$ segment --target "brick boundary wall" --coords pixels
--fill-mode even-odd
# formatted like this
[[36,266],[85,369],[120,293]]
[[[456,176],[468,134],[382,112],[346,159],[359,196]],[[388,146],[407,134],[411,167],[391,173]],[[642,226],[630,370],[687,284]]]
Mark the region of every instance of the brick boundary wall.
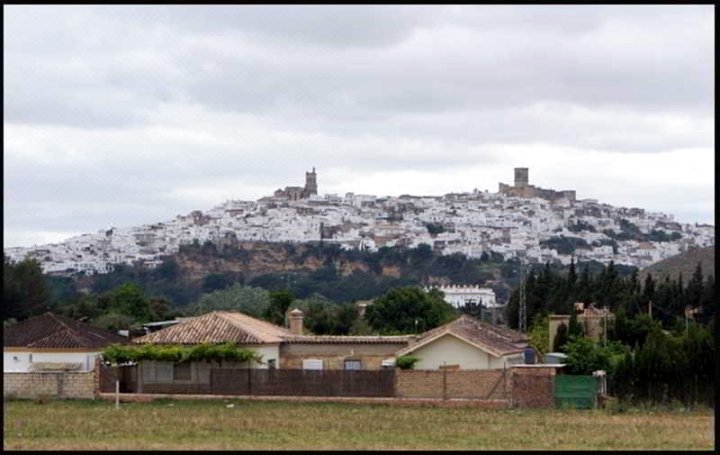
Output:
[[512,402],[515,407],[530,408],[550,408],[555,406],[554,389],[554,379],[556,372],[555,367],[541,368],[512,368],[512,379],[509,383],[512,398]]
[[36,398],[42,395],[64,398],[95,398],[97,389],[95,371],[82,372],[4,373],[3,382],[4,396],[13,396],[19,398]]
[[[553,367],[536,367],[532,368],[512,367],[507,369],[481,370],[395,370],[394,381],[394,393],[388,396],[388,400],[407,403],[416,402],[465,401],[472,400],[477,402],[484,401],[491,407],[504,407],[503,403],[522,408],[550,408],[555,406],[554,389],[554,378],[557,370]],[[155,387],[147,383],[144,391],[158,395],[165,394],[202,394],[213,392],[197,385],[173,385],[159,384]],[[287,389],[286,393],[273,393],[286,399],[296,398],[300,401],[300,396],[291,397],[292,391]],[[234,396],[247,395],[247,391],[236,390]],[[222,396],[228,393],[215,389],[215,396]],[[256,390],[256,396],[268,394],[266,390]],[[104,387],[102,395],[115,389]],[[346,398],[352,400],[352,395]]]
[[443,372],[430,370],[400,370],[396,371],[395,392],[396,397],[405,398],[443,398]]
[[505,400],[509,395],[509,380],[510,370],[493,369],[491,370],[462,370],[458,371],[440,370],[396,370],[395,391],[395,396],[401,398],[427,398]]

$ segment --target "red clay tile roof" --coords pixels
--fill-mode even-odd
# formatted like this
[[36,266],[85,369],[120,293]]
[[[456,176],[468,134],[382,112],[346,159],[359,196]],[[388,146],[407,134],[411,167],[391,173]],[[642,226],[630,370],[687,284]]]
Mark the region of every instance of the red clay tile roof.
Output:
[[93,327],[85,323],[48,312],[38,316],[24,320],[5,328],[3,335],[4,347],[41,348],[84,348],[101,349],[112,344],[128,344],[127,338],[105,330]]
[[135,339],[133,342],[143,344],[151,343],[156,344],[187,344],[212,343],[235,342],[239,344],[272,344],[281,342],[286,337],[291,335],[289,330],[238,312],[220,311],[215,311],[191,319]]
[[495,356],[499,356],[521,352],[529,340],[528,336],[516,331],[504,328],[475,319],[467,315],[463,315],[457,319],[437,328],[425,332],[412,341],[408,347],[398,352],[397,356],[407,354],[439,337],[449,333],[455,335],[483,348]]
[[407,344],[411,339],[411,335],[387,336],[368,336],[334,335],[297,335],[286,337],[285,341],[289,343],[296,343],[319,344],[329,343],[334,344],[340,343],[347,344],[371,344],[392,343]]

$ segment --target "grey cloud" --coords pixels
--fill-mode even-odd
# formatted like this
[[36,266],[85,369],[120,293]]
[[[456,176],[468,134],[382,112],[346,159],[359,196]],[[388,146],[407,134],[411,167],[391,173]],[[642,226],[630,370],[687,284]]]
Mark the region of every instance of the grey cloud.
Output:
[[253,5],[215,5],[211,6],[173,6],[112,7],[111,12],[127,20],[158,24],[164,24],[179,28],[183,32],[213,32],[229,30],[243,30],[258,36],[287,41],[302,41],[327,46],[388,46],[400,41],[410,34],[415,26],[432,20],[433,12],[431,8],[419,6],[411,7],[359,5],[334,6],[300,5],[265,6]]
[[[50,141],[30,145],[14,144],[5,157],[6,219],[28,228],[34,224],[51,229],[81,229],[82,219],[104,228],[111,219],[158,221],[194,207],[180,199],[193,189],[232,188],[221,194],[269,192],[280,186],[301,184],[306,167],[319,167],[321,192],[335,170],[359,173],[464,169],[475,164],[499,161],[492,144],[549,144],[583,150],[654,153],[692,147],[704,152],[714,147],[714,78],[713,11],[709,7],[419,6],[170,6],[4,7],[4,112],[6,125],[36,128],[29,136],[49,135]],[[198,132],[199,140],[162,135],[163,127]],[[93,157],[76,161],[59,157]]]
[[[108,28],[107,36],[95,29],[89,36],[103,38],[103,45],[114,45],[114,59],[98,53],[79,39],[66,39],[66,50],[43,66],[10,48],[9,55],[21,70],[7,72],[5,108],[10,121],[105,126],[114,123],[119,126],[143,120],[143,113],[164,102],[186,99],[212,108],[265,115],[294,111],[301,117],[345,119],[353,122],[418,112],[519,107],[538,102],[561,102],[602,106],[629,106],[640,110],[687,109],[711,113],[713,86],[712,45],[695,49],[699,38],[687,33],[688,21],[650,21],[652,27],[666,26],[675,41],[687,41],[688,52],[673,52],[664,60],[659,49],[652,49],[653,41],[636,43],[631,25],[651,9],[484,7],[471,8],[299,7],[141,7],[79,8],[82,25]],[[393,45],[373,49],[336,47],[332,43],[346,41],[345,29],[381,35],[388,30],[402,30]],[[193,44],[193,37],[201,39],[210,36],[232,49],[233,43],[256,48],[251,59],[242,54],[226,55],[212,47]],[[449,41],[414,43],[419,34],[443,33],[443,24],[461,24],[465,33]],[[52,33],[53,28],[69,27],[68,21],[60,21],[47,31],[30,30],[30,34]],[[289,43],[263,38],[284,33],[293,35]],[[603,43],[609,35],[618,42],[611,54]],[[42,48],[41,42],[30,41],[29,53]],[[669,41],[659,34],[654,44],[664,46]],[[91,18],[102,17],[101,25],[93,25]],[[66,29],[67,34],[79,36],[80,30]],[[143,49],[145,58],[137,59],[137,49]],[[81,51],[79,55],[67,55],[72,48]],[[522,28],[499,28],[504,23]],[[49,88],[42,85],[49,80],[56,81]],[[72,16],[73,8],[59,13]],[[82,62],[68,67],[64,61]]]

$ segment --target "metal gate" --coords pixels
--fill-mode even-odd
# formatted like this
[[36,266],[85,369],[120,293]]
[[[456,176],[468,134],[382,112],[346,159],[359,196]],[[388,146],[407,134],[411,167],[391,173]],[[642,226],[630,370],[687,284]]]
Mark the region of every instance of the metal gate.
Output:
[[592,376],[578,375],[555,375],[555,396],[556,406],[560,408],[591,409],[596,406],[597,402],[598,385],[597,378]]

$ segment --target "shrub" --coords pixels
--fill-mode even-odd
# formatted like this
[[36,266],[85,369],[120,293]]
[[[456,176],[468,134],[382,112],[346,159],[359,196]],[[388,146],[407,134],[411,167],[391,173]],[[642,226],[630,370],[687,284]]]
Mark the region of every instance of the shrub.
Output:
[[105,361],[114,364],[120,364],[145,360],[166,361],[177,363],[187,361],[246,361],[253,360],[259,362],[263,356],[251,350],[239,347],[233,343],[212,344],[205,343],[193,346],[161,345],[146,345],[132,346],[112,345],[103,350],[102,356]]
[[415,364],[420,360],[419,358],[414,356],[408,355],[403,355],[405,356],[400,356],[396,358],[396,366],[402,370],[406,370],[413,369]]

